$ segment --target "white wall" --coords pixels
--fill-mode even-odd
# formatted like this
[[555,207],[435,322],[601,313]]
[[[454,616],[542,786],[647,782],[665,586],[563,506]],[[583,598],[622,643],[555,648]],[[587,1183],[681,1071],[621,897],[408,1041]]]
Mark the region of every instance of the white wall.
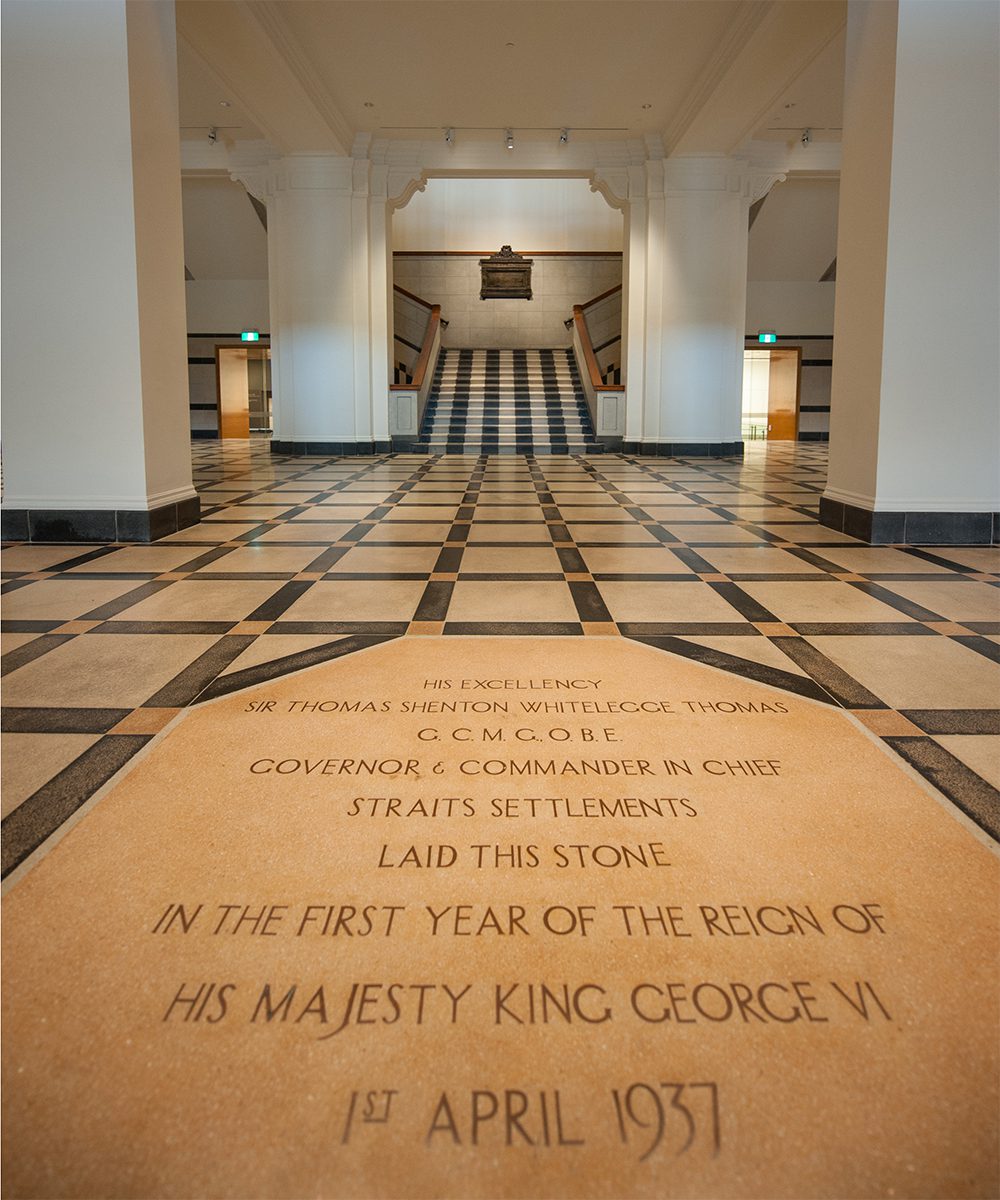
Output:
[[406,207],[393,214],[393,250],[398,251],[465,251],[494,253],[507,243],[520,253],[536,250],[589,251],[621,251],[623,242],[623,215],[613,208],[582,179],[460,179],[430,179],[424,192],[417,193]]
[[836,255],[839,185],[838,179],[801,179],[794,176],[784,182],[776,183],[767,195],[750,230],[748,242],[748,277],[752,280],[817,282],[827,270]]
[[755,336],[762,329],[800,337],[811,334],[832,334],[836,286],[833,282],[820,283],[755,281],[748,282],[746,328],[747,334]]
[[[5,508],[144,510],[172,492],[174,500],[193,495],[186,432],[186,397],[175,56],[172,4],[128,7],[120,0],[13,2],[3,10],[5,386],[4,425]],[[137,64],[130,79],[129,51]],[[137,225],[136,204],[145,207]]]
[[187,326],[189,333],[238,333],[245,328],[254,328],[267,333],[270,327],[269,316],[268,283],[266,279],[197,280],[186,282]]
[[267,279],[267,235],[243,185],[223,176],[189,176],[182,180],[185,265],[197,281]]

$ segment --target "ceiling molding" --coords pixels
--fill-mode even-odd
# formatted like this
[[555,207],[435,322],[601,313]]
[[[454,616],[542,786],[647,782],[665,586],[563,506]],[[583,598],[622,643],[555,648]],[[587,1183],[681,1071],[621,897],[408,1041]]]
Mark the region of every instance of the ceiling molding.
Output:
[[210,61],[194,42],[182,33],[178,22],[177,38],[196,59],[224,85],[224,89],[235,98],[269,141],[280,143],[279,135],[262,110],[258,109],[232,76],[231,76],[214,61]]
[[671,152],[740,55],[747,40],[759,26],[773,6],[773,0],[744,0],[729,29],[716,51],[701,72],[664,135],[664,142],[667,153]]
[[354,135],[352,128],[338,108],[322,83],[318,74],[290,28],[276,0],[235,0],[237,7],[253,20],[267,37],[295,77],[305,94],[338,142],[343,153],[350,153]]

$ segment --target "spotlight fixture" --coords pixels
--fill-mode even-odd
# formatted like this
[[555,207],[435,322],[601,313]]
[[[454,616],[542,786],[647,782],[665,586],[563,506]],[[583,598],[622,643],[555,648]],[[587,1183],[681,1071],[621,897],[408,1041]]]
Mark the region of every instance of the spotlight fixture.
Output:
[[812,130],[808,128],[801,133],[801,144],[804,146],[808,146],[812,140]]
[[559,140],[560,144],[564,145],[568,143],[569,139],[569,132],[568,128],[562,128],[559,135]]
[[209,143],[214,145],[217,141],[218,133],[218,128],[213,126],[208,131],[208,139]]
[[448,145],[452,145],[454,142],[454,135],[455,133],[454,128],[450,127],[445,130],[444,140]]
[[512,129],[506,129],[505,138],[506,149],[509,151],[513,151],[514,147],[514,139]]

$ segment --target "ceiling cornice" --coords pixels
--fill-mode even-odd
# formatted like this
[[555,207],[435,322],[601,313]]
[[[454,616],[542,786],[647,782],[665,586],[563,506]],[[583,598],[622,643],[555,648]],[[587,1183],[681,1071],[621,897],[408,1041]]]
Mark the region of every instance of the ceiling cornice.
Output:
[[664,143],[668,154],[672,151],[711,95],[738,58],[747,40],[759,26],[773,6],[773,0],[743,0],[726,34],[693,85],[664,136]]
[[344,155],[350,153],[354,135],[353,130],[328,93],[319,76],[288,24],[276,0],[235,0],[237,7],[256,23],[272,44],[286,65],[293,73],[306,95],[337,141]]

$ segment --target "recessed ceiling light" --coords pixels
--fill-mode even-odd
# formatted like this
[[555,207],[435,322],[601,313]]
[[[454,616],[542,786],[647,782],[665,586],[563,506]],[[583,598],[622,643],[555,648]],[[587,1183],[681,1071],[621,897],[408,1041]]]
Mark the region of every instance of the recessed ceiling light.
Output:
[[507,42],[506,45],[507,48],[513,48],[515,47],[515,43],[513,42]]
[[374,103],[369,101],[363,103],[363,107],[370,109],[375,107]]
[[220,100],[220,106],[226,108],[231,107],[231,103],[227,100]]
[[648,103],[644,103],[641,107],[643,110],[647,110],[651,109],[652,105]]
[[796,106],[796,102],[789,102],[784,105],[784,109],[789,109],[794,107]]

